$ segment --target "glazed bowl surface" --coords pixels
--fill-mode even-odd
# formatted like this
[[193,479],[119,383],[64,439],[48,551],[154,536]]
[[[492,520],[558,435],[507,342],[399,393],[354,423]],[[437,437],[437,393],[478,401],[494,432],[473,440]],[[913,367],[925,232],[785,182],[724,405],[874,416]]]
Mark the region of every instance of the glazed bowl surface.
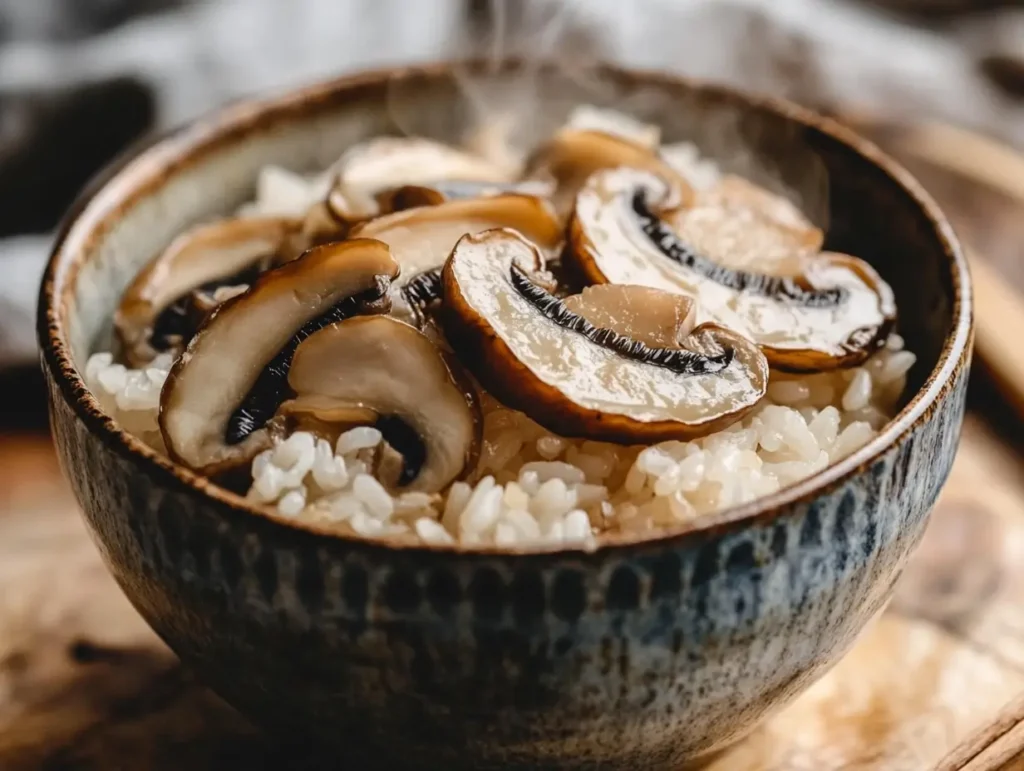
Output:
[[[955,237],[931,200],[897,164],[843,128],[798,107],[662,75],[601,68],[587,81],[599,94],[552,70],[530,84],[531,106],[519,135],[528,143],[553,129],[577,102],[627,105],[638,117],[661,124],[666,140],[692,140],[724,167],[796,197],[827,232],[827,248],[864,257],[892,284],[901,310],[900,331],[918,356],[902,412],[867,446],[823,473],[753,504],[728,510],[652,539],[614,538],[594,551],[522,551],[395,545],[340,536],[264,514],[143,446],[103,414],[81,378],[87,356],[107,344],[118,295],[141,266],[189,225],[250,199],[259,168],[272,163],[298,170],[322,170],[357,140],[401,129],[455,141],[473,116],[447,65],[358,75],[264,101],[237,104],[158,141],[108,175],[71,213],[43,281],[39,328],[54,434],[62,464],[108,567],[140,613],[202,680],[261,725],[331,752],[349,767],[476,769],[557,768],[666,769],[735,741],[833,665],[887,599],[951,467],[963,417],[972,330],[968,274]],[[513,65],[476,74],[492,98],[523,93],[521,69]]]

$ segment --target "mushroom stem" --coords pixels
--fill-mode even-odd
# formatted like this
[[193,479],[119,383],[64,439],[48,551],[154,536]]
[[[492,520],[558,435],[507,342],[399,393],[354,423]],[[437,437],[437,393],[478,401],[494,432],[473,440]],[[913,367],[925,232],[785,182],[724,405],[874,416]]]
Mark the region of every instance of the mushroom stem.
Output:
[[582,335],[595,344],[613,351],[624,358],[665,368],[682,375],[711,374],[724,370],[732,362],[733,352],[729,349],[717,355],[707,356],[695,352],[677,348],[654,348],[620,334],[611,329],[595,327],[583,317],[570,310],[563,301],[531,281],[520,267],[512,263],[510,267],[510,281],[515,290],[547,318],[565,329]]

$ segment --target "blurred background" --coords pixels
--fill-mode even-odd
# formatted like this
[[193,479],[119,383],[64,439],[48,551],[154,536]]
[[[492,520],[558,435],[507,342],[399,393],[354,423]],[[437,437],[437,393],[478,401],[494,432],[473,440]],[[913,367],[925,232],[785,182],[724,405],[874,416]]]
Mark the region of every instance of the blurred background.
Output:
[[[1024,0],[0,0],[0,769],[220,769],[242,756],[250,769],[289,768],[252,741],[252,730],[195,684],[130,608],[107,574],[81,525],[76,505],[60,477],[46,430],[45,392],[37,363],[34,314],[38,283],[55,228],[72,200],[97,171],[145,139],[244,95],[272,92],[363,68],[473,55],[541,57],[579,68],[598,60],[676,71],[794,99],[846,119],[900,157],[939,200],[975,254],[979,378],[971,381],[971,414],[948,501],[904,586],[905,633],[881,626],[878,654],[818,689],[839,694],[829,716],[848,714],[862,733],[824,732],[820,757],[801,716],[792,746],[800,762],[758,760],[743,769],[914,769],[907,746],[940,754],[997,718],[1001,703],[983,701],[986,688],[953,688],[899,702],[899,691],[937,678],[933,663],[920,671],[893,652],[940,651],[951,683],[984,682],[978,673],[987,646],[1016,678],[1024,673],[1024,448],[1024,359],[1017,344],[1024,332],[1024,111]],[[992,607],[993,626],[982,631],[947,610],[950,596],[967,596],[965,607]],[[766,735],[787,752],[786,729],[769,727]],[[873,706],[860,705],[848,694],[875,694]],[[993,683],[1011,677],[993,663]],[[1007,724],[1024,723],[1023,702]]]
[[275,91],[358,68],[473,54],[516,53],[559,59],[577,66],[598,59],[676,70],[787,96],[823,108],[866,112],[895,120],[935,119],[971,127],[1014,143],[1024,142],[1024,4],[991,0],[640,0],[275,0],[0,0],[0,365],[23,364],[34,360],[33,304],[38,277],[55,223],[88,178],[134,141],[249,93]]

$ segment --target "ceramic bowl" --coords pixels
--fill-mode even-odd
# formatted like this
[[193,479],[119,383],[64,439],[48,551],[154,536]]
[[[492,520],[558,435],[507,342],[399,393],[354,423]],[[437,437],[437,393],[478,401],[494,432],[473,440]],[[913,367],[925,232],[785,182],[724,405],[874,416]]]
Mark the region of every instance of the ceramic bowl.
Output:
[[205,682],[255,722],[338,754],[356,768],[529,769],[535,768],[665,769],[733,742],[832,666],[889,596],[953,462],[964,411],[972,331],[968,274],[950,227],[928,196],[893,161],[840,126],[795,106],[660,75],[600,69],[583,85],[551,70],[524,90],[518,67],[479,73],[489,99],[530,92],[518,135],[529,141],[552,129],[579,100],[621,105],[662,126],[666,140],[692,139],[725,166],[802,198],[827,233],[827,247],[867,258],[895,288],[908,347],[919,354],[903,411],[869,445],[819,475],[750,505],[730,509],[652,539],[612,539],[592,553],[562,550],[523,552],[390,545],[338,535],[264,514],[152,451],[111,422],[85,387],[81,373],[89,353],[106,344],[118,295],[139,268],[186,226],[250,199],[259,168],[271,162],[304,171],[325,168],[346,146],[399,127],[454,140],[471,115],[448,66],[358,75],[265,101],[236,104],[169,136],[130,160],[78,203],[61,235],[42,286],[39,327],[54,433],[62,464],[106,563],[139,612]]

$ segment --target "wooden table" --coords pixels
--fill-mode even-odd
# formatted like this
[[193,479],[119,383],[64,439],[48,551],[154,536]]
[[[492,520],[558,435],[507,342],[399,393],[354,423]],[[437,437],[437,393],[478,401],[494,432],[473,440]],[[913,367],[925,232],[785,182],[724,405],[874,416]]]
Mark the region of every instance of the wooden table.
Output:
[[[954,771],[1024,770],[1024,433],[1020,419],[997,394],[1016,392],[999,365],[996,380],[980,372],[973,385],[961,452],[923,543],[902,578],[894,601],[870,626],[849,656],[798,700],[739,745],[709,763],[712,771]],[[0,487],[0,770],[13,771],[96,769],[199,771],[246,766],[251,769],[294,768],[294,756],[259,733],[188,675],[128,604],[106,572],[83,527],[44,430],[45,413],[36,376],[26,373],[0,380]],[[962,181],[954,185],[948,169],[931,180],[963,231],[994,257],[993,270],[1012,268],[1020,247],[1006,235],[1024,227],[1023,207],[996,223],[993,211],[1009,211],[993,204],[981,207]]]

